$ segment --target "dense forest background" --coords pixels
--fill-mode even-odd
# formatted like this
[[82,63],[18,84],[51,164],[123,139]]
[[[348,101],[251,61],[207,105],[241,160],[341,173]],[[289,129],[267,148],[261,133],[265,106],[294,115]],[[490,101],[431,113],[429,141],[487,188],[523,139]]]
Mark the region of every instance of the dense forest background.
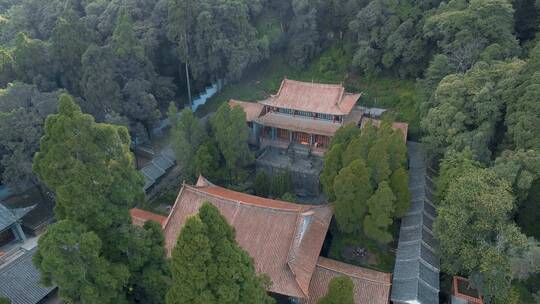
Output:
[[[493,219],[489,224],[495,234],[480,229],[462,237],[486,236],[476,242],[498,250],[491,261],[483,259],[481,251],[470,259],[481,263],[459,260],[460,252],[449,250],[470,241],[439,235],[449,261],[443,261],[444,269],[452,273],[479,274],[477,285],[487,294],[506,303],[511,283],[521,302],[532,301],[540,280],[530,276],[540,264],[536,240],[540,238],[539,216],[540,168],[540,45],[537,35],[540,2],[532,0],[426,0],[408,1],[386,0],[94,0],[0,0],[0,160],[1,183],[16,186],[40,183],[32,170],[33,157],[38,148],[45,116],[57,111],[58,98],[62,92],[71,93],[85,113],[93,114],[97,121],[127,126],[132,137],[141,142],[149,138],[151,128],[164,118],[171,100],[180,108],[188,102],[188,88],[194,93],[219,80],[224,80],[232,87],[236,98],[243,98],[237,86],[254,70],[275,71],[279,80],[290,71],[317,81],[344,82],[348,89],[359,91],[365,89],[355,79],[369,79],[373,83],[407,83],[412,95],[398,97],[396,103],[382,104],[391,107],[396,106],[404,119],[413,126],[411,135],[425,143],[435,160],[443,159],[438,188],[442,211],[450,212],[464,200],[447,194],[460,190],[447,181],[459,178],[456,172],[468,172],[461,178],[484,181],[477,190],[486,192],[510,185],[512,196],[503,209],[469,210],[475,216]],[[530,253],[530,258],[508,260],[517,247],[508,246],[501,249],[500,239],[522,240],[531,237],[518,253]],[[442,216],[440,227],[451,226],[453,218]],[[518,225],[525,237],[507,234]],[[481,180],[478,171],[494,180]]]

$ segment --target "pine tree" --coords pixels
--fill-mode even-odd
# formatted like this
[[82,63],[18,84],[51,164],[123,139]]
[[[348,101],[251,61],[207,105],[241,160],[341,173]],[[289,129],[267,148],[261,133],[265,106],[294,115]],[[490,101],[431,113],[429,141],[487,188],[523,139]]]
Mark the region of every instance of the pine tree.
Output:
[[329,284],[329,288],[328,292],[324,297],[319,300],[318,304],[354,304],[354,297],[353,290],[354,286],[352,280],[345,276],[332,278]]
[[173,282],[166,298],[166,304],[173,304],[180,303],[184,304],[195,303],[221,304],[246,303],[273,303],[273,300],[265,292],[266,279],[262,276],[256,276],[252,258],[236,244],[234,229],[227,223],[225,218],[221,215],[216,207],[206,201],[200,209],[198,214],[188,219],[181,232],[172,256],[172,272]]
[[334,209],[335,216],[339,229],[344,232],[349,233],[356,231],[360,228],[367,209],[367,202],[372,192],[372,190],[369,179],[369,172],[363,160],[354,160],[349,166],[342,169],[336,177],[334,183],[334,187],[336,198]]
[[392,236],[388,229],[388,228],[392,223],[392,217],[394,213],[394,203],[396,199],[387,182],[381,182],[378,187],[375,193],[371,196],[367,202],[368,208],[368,215],[366,216],[363,224],[364,228],[364,233],[369,237],[383,244],[388,243],[392,240]]

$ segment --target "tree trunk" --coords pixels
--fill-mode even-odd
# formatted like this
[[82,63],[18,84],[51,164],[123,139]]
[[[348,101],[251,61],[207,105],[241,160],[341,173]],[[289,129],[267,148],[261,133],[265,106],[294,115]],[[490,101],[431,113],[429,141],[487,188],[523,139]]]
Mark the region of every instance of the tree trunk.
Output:
[[187,60],[186,58],[185,69],[186,77],[187,87],[189,103],[190,108],[192,109],[193,105],[192,103],[192,99],[190,85],[190,80],[188,64]]

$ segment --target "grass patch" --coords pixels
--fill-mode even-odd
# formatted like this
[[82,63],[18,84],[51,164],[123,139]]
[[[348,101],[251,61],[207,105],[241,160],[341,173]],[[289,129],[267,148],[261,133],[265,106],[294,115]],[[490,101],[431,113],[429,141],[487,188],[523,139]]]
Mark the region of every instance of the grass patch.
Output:
[[378,263],[366,265],[356,265],[360,266],[386,272],[392,272],[394,267],[395,256],[386,249],[381,248],[381,246],[374,241],[362,235],[358,235],[334,233],[332,241],[330,246],[329,253],[330,258],[354,264],[356,263],[343,257],[341,253],[346,246],[359,246],[364,248],[377,257]]
[[222,103],[232,99],[237,99],[247,101],[255,101],[262,100],[277,92],[281,82],[284,77],[297,80],[327,83],[343,83],[349,92],[364,92],[359,104],[364,106],[388,108],[393,110],[396,115],[396,120],[408,122],[410,138],[417,140],[420,136],[420,131],[418,107],[418,100],[415,88],[415,81],[411,79],[402,79],[390,76],[367,77],[354,74],[348,72],[352,56],[343,48],[337,46],[327,50],[305,68],[299,68],[289,65],[283,57],[275,56],[263,63],[257,65],[248,70],[245,75],[240,81],[226,85],[223,90],[198,109],[196,114],[200,117],[216,110]]

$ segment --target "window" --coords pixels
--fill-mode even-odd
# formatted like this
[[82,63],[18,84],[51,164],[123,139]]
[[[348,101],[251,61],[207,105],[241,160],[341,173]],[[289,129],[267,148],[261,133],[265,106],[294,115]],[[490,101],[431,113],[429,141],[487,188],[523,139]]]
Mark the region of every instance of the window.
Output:
[[292,109],[278,108],[278,112],[281,113],[289,115],[293,115],[294,111]]
[[317,118],[327,120],[333,121],[333,115],[329,114],[319,113],[317,113]]
[[296,111],[296,114],[300,116],[308,117],[312,117],[313,116],[312,112],[302,111]]

